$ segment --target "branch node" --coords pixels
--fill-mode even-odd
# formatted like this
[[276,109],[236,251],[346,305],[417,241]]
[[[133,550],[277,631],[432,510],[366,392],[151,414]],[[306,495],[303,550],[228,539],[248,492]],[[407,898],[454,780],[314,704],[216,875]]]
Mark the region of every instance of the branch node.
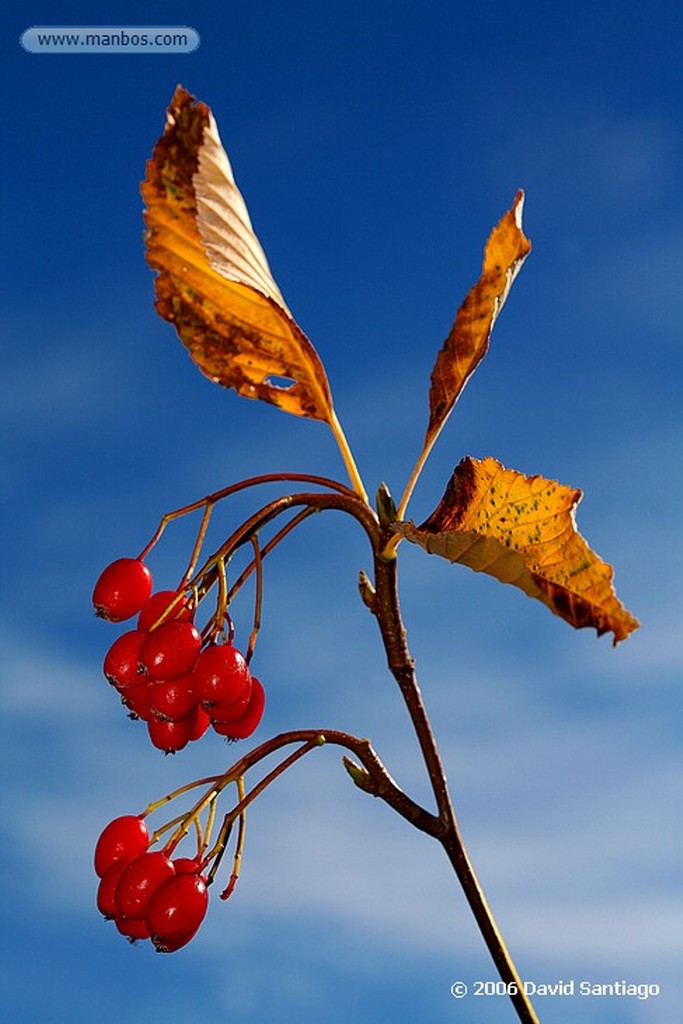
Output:
[[385,529],[398,518],[396,506],[386,484],[382,483],[377,491],[376,498],[376,507],[379,520],[381,527]]
[[372,780],[370,774],[352,759],[345,754],[342,759],[344,767],[356,786],[374,796],[377,796],[377,792]]
[[359,573],[358,586],[361,598],[365,604],[373,614],[376,614],[376,592],[373,585],[365,571],[361,570]]

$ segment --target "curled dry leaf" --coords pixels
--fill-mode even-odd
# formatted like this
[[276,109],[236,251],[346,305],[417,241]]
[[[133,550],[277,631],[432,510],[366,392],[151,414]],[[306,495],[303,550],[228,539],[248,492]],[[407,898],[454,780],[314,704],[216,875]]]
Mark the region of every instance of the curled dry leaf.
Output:
[[253,230],[245,203],[237,187],[211,111],[179,85],[170,104],[164,135],[158,140],[141,189],[147,207],[145,215],[148,264],[159,273],[155,281],[158,314],[173,324],[196,364],[209,378],[247,397],[262,399],[297,415],[325,421],[338,430],[326,373],[314,348],[292,317],[271,274],[265,254]]
[[430,417],[421,453],[413,470],[398,510],[403,517],[414,487],[431,450],[467,381],[487,352],[494,324],[506,300],[513,282],[531,248],[531,244],[522,231],[522,215],[524,194],[520,189],[511,208],[506,212],[491,233],[485,248],[482,272],[478,282],[471,288],[459,310],[450,332],[439,353],[432,373],[429,400]]
[[430,415],[425,444],[430,445],[438,434],[469,378],[488,350],[490,336],[496,319],[506,300],[513,282],[531,248],[531,244],[522,231],[522,215],[524,195],[521,190],[517,193],[512,208],[507,211],[493,230],[486,244],[482,272],[479,280],[469,292],[458,312],[454,324],[439,353],[432,373],[429,399]]
[[493,576],[503,583],[513,584],[540,601],[576,628],[593,626],[599,635],[612,630],[615,645],[638,627],[638,622],[620,603],[612,587],[613,570],[590,549],[576,528],[574,517],[576,507],[582,496],[581,491],[538,476],[527,476],[504,467],[492,457],[481,461],[466,457],[455,469],[442,500],[432,515],[419,528],[409,522],[397,522],[393,528],[397,534],[433,553]]

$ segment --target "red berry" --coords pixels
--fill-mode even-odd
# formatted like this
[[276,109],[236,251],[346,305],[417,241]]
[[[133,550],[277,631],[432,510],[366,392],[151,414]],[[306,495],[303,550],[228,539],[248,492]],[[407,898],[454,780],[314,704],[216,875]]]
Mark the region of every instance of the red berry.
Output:
[[248,684],[237,699],[229,701],[221,701],[214,704],[209,708],[209,712],[212,722],[231,722],[241,717],[248,707],[251,697],[253,682],[250,676]]
[[193,724],[190,736],[190,741],[195,741],[201,738],[207,730],[210,724],[210,719],[208,715],[200,705],[196,710],[191,720]]
[[103,667],[104,673],[109,682],[119,690],[138,684],[141,680],[139,673],[139,658],[142,645],[146,639],[147,634],[134,630],[123,634],[115,640],[105,656]]
[[101,878],[105,875],[112,865],[121,860],[127,863],[137,857],[147,849],[149,842],[149,834],[145,823],[139,816],[127,815],[116,818],[107,825],[101,834],[96,845],[94,857],[94,863],[96,874]]
[[150,934],[144,919],[134,919],[123,917],[115,917],[115,923],[118,931],[132,942],[149,938]]
[[256,677],[252,677],[252,692],[249,704],[245,712],[237,720],[223,723],[212,721],[212,725],[217,734],[225,736],[229,739],[244,739],[251,735],[259,725],[265,708],[265,693],[262,685]]
[[151,716],[148,699],[148,683],[144,677],[139,676],[139,681],[136,685],[128,687],[124,690],[120,691],[123,704],[129,710],[131,718],[136,718],[148,722]]
[[199,873],[199,861],[195,858],[180,857],[174,859],[173,862],[175,869],[176,875],[188,873],[193,874],[199,874],[206,885],[206,877]]
[[176,940],[172,940],[165,938],[151,936],[154,947],[158,953],[172,953],[187,945],[194,937],[198,928],[193,931],[183,936]]
[[149,683],[147,693],[149,705],[152,714],[162,719],[174,721],[180,721],[193,714],[198,705],[198,699],[193,689],[193,675],[189,673],[176,679]]
[[115,896],[115,890],[121,875],[129,863],[124,858],[113,863],[100,880],[97,893],[97,907],[100,912],[105,918],[110,919],[116,917]]
[[203,921],[208,905],[208,894],[206,884],[197,873],[184,872],[169,878],[158,887],[149,902],[145,920],[156,949],[161,952],[171,952],[186,944],[194,935]]
[[184,748],[190,741],[194,723],[194,717],[180,721],[163,720],[152,715],[147,723],[150,740],[155,747],[167,754],[176,752]]
[[169,611],[171,605],[178,596],[180,592],[168,590],[164,590],[151,595],[140,611],[137,624],[137,629],[144,632],[150,631],[167,610],[169,615],[163,621],[180,620],[186,621],[192,619],[193,613],[188,596],[185,595],[174,604],[172,610]]
[[219,702],[229,702],[238,698],[251,679],[249,670],[243,655],[230,644],[208,646],[200,655],[194,668],[195,690],[201,702],[208,708]]
[[102,572],[95,586],[92,599],[97,615],[113,622],[124,621],[139,612],[151,594],[153,582],[151,572],[140,559],[122,558],[113,562]]
[[201,635],[191,622],[173,620],[162,624],[148,634],[140,652],[140,663],[151,680],[166,681],[185,674],[193,668],[201,649]]
[[172,861],[161,851],[143,853],[127,865],[120,878],[115,891],[115,901],[116,917],[125,917],[137,920],[145,917],[147,907],[152,895],[162,882],[174,875],[175,871]]

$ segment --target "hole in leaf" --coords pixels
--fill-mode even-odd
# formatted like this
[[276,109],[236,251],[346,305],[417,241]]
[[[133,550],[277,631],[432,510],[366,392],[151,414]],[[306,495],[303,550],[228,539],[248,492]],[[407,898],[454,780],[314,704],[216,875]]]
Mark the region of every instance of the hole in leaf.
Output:
[[296,384],[296,380],[291,377],[270,375],[265,378],[264,383],[277,389],[286,391],[291,389]]

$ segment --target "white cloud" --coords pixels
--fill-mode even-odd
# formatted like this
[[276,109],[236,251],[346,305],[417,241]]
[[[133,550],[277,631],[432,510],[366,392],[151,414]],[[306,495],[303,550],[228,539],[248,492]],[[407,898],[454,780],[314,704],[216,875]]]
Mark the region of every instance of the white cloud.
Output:
[[[678,940],[675,877],[679,839],[675,808],[680,805],[680,767],[675,753],[655,747],[651,730],[639,734],[637,713],[569,721],[534,706],[530,692],[523,699],[525,732],[480,723],[469,736],[462,726],[452,733],[442,724],[442,753],[462,815],[463,832],[494,908],[508,925],[519,952],[533,962],[590,963],[605,970],[666,967]],[[413,949],[418,956],[467,955],[474,930],[445,859],[431,839],[414,832],[382,805],[356,790],[342,771],[336,750],[314,751],[250,810],[245,861],[240,886],[240,907],[275,919],[315,920],[346,931],[361,928],[383,951]],[[45,835],[51,837],[49,884],[38,881],[42,899],[58,911],[78,888],[82,914],[91,913],[82,872],[89,871],[90,843],[106,816],[103,806],[122,813],[127,802],[133,810],[166,790],[185,773],[215,771],[216,760],[225,761],[225,748],[209,742],[200,756],[172,761],[173,783],[164,759],[155,757],[134,725],[110,717],[122,712],[95,699],[91,688],[107,685],[80,667],[54,663],[25,649],[16,651],[13,665],[23,665],[21,679],[5,700],[5,712],[18,732],[48,717],[64,752],[51,791],[43,792],[40,776],[23,773],[18,785],[19,799],[8,827],[28,866],[40,860]],[[506,702],[515,705],[509,679],[502,678],[465,692],[461,721],[468,721],[467,701],[492,702],[504,718]],[[402,742],[388,734],[376,746],[391,768],[411,786],[414,767],[403,773]],[[380,714],[384,693],[369,700],[371,717]],[[216,904],[214,928],[219,929],[223,908]]]

